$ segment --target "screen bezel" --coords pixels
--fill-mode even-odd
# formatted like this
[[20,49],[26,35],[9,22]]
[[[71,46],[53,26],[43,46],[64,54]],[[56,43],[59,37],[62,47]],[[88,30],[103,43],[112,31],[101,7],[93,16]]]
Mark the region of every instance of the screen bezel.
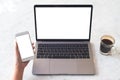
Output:
[[[92,17],[93,7],[90,3],[90,5],[34,5],[34,17],[35,25],[35,29],[36,41],[90,41],[91,35],[91,31],[92,21]],[[91,9],[90,22],[89,35],[89,39],[38,39],[37,36],[37,27],[36,14],[36,8],[39,7],[90,7]]]

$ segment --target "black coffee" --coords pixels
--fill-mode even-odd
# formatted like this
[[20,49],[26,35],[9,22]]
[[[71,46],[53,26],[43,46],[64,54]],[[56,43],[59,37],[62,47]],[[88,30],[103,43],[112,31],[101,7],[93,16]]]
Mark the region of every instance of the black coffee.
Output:
[[109,52],[110,51],[112,47],[110,46],[113,44],[112,41],[111,41],[108,39],[103,39],[100,46],[100,50],[105,53]]

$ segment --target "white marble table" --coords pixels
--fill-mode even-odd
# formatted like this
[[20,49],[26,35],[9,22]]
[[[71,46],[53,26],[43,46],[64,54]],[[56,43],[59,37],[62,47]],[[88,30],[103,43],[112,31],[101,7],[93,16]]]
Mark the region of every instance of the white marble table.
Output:
[[[97,74],[95,75],[78,75],[74,76],[72,75],[68,75],[54,76],[56,75],[48,76],[40,76],[32,75],[32,69],[33,61],[30,61],[30,62],[26,68],[24,74],[23,79],[26,80],[120,80],[120,4],[120,0],[75,0],[0,0],[0,80],[9,80],[11,76],[15,59],[14,54],[14,37],[17,32],[28,30],[30,33],[33,41],[35,42],[34,18],[33,5],[36,4],[56,4],[54,3],[61,4],[70,4],[93,4],[94,8],[93,11],[93,15],[92,30],[91,43],[93,43],[94,56],[95,56]],[[99,49],[100,37],[105,34],[109,34],[112,35],[115,39],[116,41],[115,46],[117,51],[111,56],[105,56],[100,54]]]

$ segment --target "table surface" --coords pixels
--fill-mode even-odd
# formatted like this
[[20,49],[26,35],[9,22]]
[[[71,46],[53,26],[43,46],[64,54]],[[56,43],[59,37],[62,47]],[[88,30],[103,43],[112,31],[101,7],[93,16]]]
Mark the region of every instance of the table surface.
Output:
[[[34,16],[33,7],[34,4],[93,4],[93,13],[92,28],[91,43],[93,44],[93,48],[95,59],[95,63],[97,74],[95,75],[66,75],[54,76],[56,75],[48,76],[40,76],[32,75],[32,69],[33,61],[30,61],[24,72],[24,74],[23,79],[26,80],[120,80],[120,35],[120,15],[119,17],[120,11],[120,4],[119,6],[120,0],[103,0],[105,1],[97,0],[0,0],[0,47],[0,55],[1,53],[0,60],[0,80],[6,80],[10,79],[11,75],[13,71],[13,67],[15,60],[14,50],[14,46],[15,34],[19,32],[26,31],[26,30],[29,31],[33,42],[35,42]],[[115,45],[113,55],[109,56],[105,56],[100,54],[99,47],[100,41],[100,37],[105,34],[112,35],[115,39]]]

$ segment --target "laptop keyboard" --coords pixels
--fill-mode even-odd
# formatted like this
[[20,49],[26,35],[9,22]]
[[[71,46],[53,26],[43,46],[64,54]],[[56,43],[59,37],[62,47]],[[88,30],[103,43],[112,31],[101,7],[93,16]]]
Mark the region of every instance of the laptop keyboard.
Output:
[[59,59],[63,59],[63,58],[67,59],[71,59],[72,57],[72,59],[81,58],[90,58],[89,53],[88,44],[39,44],[38,47],[38,52],[37,50],[38,54],[37,52],[37,58],[48,58]]

